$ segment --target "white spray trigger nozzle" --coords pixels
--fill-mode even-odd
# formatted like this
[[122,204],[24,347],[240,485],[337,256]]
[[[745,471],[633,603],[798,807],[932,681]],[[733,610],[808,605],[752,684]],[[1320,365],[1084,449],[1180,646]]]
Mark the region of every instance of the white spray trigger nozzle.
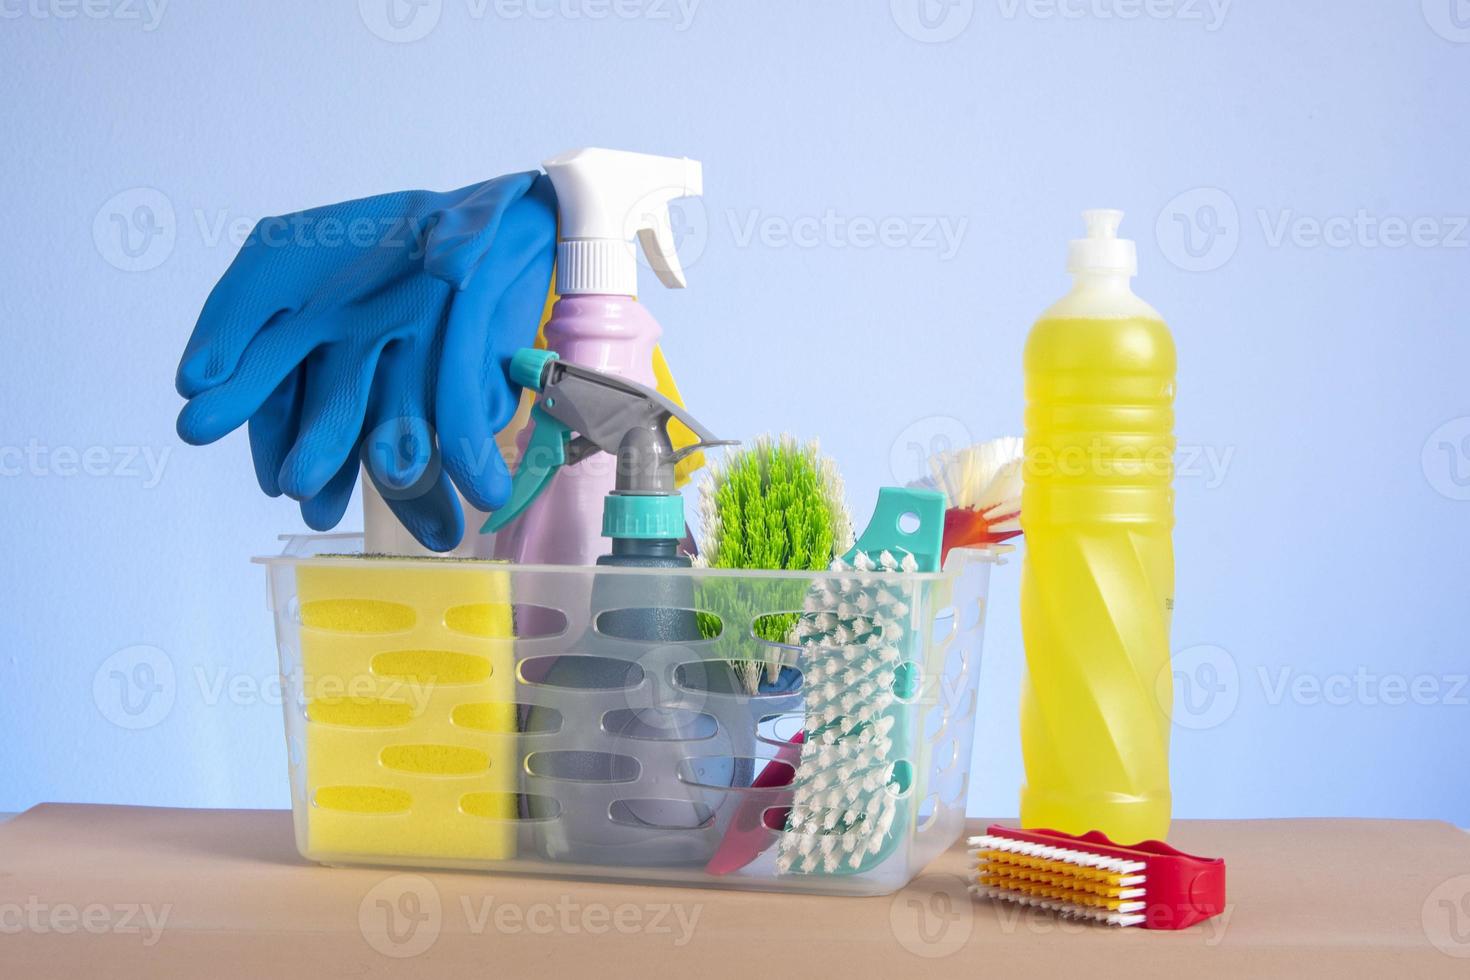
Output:
[[669,206],[670,202],[680,197],[692,196],[688,193],[660,194],[644,209],[635,231],[636,235],[650,266],[663,284],[670,288],[682,288],[686,286],[686,278],[677,254]]
[[560,154],[543,163],[557,193],[559,215],[557,289],[561,295],[599,293],[637,295],[637,247],[641,246],[657,277],[669,288],[681,288],[687,283],[675,246],[669,203],[679,198],[702,195],[702,165],[694,160],[591,147]]

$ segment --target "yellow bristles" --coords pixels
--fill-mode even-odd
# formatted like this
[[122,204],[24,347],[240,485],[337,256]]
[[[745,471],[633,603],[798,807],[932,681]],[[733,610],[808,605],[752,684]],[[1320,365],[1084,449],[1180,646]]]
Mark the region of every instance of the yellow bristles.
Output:
[[1122,894],[1126,884],[1119,875],[1112,881],[1102,881],[1064,872],[1054,872],[1014,868],[999,864],[981,862],[976,869],[978,875],[990,875],[1018,881],[1030,882],[1044,886],[1064,887],[1093,894],[1106,896]]
[[1122,880],[1122,874],[1101,869],[1081,866],[1059,860],[1041,858],[989,849],[980,849],[975,854],[981,860],[996,864],[1056,874],[1079,879],[1109,883],[1116,883]]
[[1134,926],[1144,921],[1144,864],[1085,851],[1033,843],[994,834],[971,839],[975,878],[974,894],[1118,926]]
[[1064,886],[1050,886],[1002,875],[982,873],[977,876],[978,883],[989,888],[1009,890],[1036,897],[1069,902],[1081,906],[1119,911],[1124,904],[1133,904],[1120,895],[1102,895]]

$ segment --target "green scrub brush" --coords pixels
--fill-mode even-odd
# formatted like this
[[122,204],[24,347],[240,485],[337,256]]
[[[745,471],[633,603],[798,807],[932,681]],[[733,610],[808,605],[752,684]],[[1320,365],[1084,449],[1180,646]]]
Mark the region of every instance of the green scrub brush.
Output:
[[[824,570],[852,545],[853,532],[842,480],[833,461],[822,454],[816,440],[802,444],[788,434],[775,438],[768,435],[757,438],[749,448],[728,453],[723,460],[708,467],[700,489],[701,536],[697,566],[723,569]],[[730,661],[746,693],[759,693],[762,677],[775,684],[782,668],[777,661],[759,657],[757,644],[743,643],[730,648],[739,650],[744,658]],[[773,615],[757,596],[748,597],[755,636],[773,643],[795,645],[796,613]],[[707,638],[720,634],[721,625],[717,617],[701,615],[701,630]]]

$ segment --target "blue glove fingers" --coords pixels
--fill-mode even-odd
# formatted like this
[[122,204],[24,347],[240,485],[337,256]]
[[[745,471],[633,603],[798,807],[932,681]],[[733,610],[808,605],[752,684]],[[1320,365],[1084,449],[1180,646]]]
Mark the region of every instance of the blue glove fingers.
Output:
[[491,431],[498,432],[510,421],[519,405],[521,386],[509,383],[508,364],[515,351],[533,345],[545,305],[554,265],[554,250],[548,248],[534,255],[521,272],[506,286],[495,308],[490,325],[491,348],[482,360],[481,390]]
[[304,521],[312,530],[327,531],[335,527],[340,521],[350,503],[356,482],[359,465],[357,453],[353,452],[317,495],[300,501],[300,509]]
[[404,339],[388,343],[380,356],[368,410],[366,435],[362,450],[364,460],[377,482],[397,490],[411,487],[421,479],[432,458],[434,438],[430,415],[437,347],[426,350],[422,338]]
[[368,466],[367,473],[382,497],[402,525],[425,547],[436,552],[446,552],[458,545],[464,534],[464,520],[458,498],[435,450],[427,468],[415,485],[406,489],[395,489],[384,484],[374,475],[372,466]]
[[310,320],[287,318],[272,324],[246,349],[234,374],[226,381],[191,398],[181,411],[177,423],[177,430],[181,439],[190,445],[203,445],[217,440],[237,428],[256,413],[287,376],[298,367],[321,341],[323,334]]
[[280,496],[279,475],[283,461],[297,437],[300,416],[302,383],[302,372],[299,368],[289,374],[248,422],[249,441],[258,482],[263,492],[272,497]]
[[293,220],[293,216],[264,219],[256,225],[231,264],[208,296],[180,361],[175,383],[179,394],[189,399],[231,378],[245,350],[271,320],[296,308],[313,287],[308,269],[299,266],[299,251],[277,240],[280,226]]
[[352,343],[328,346],[314,353],[305,365],[305,382],[299,427],[300,435],[282,463],[279,484],[283,492],[297,500],[304,500],[316,496],[341,469],[345,461],[356,458],[356,449],[361,439],[370,390],[381,347],[376,346],[365,350]]
[[[451,206],[435,214],[425,245],[424,268],[432,275],[461,289],[492,247],[499,251],[501,244],[497,237],[502,219],[511,207],[530,191],[538,180],[549,184],[549,178],[534,171],[501,176],[455,193],[463,195]],[[555,206],[553,197],[551,216],[553,241],[555,232]]]
[[[497,430],[490,417],[504,415],[502,403],[510,400],[510,384],[503,367],[495,363],[491,350],[493,296],[472,287],[454,297],[441,356],[435,405],[438,440],[449,475],[469,503],[482,510],[494,510],[504,505],[510,495],[511,477],[494,438]],[[499,376],[486,385],[487,370]],[[534,339],[535,322],[533,318],[528,339]]]
[[344,306],[366,289],[375,289],[419,264],[417,239],[431,222],[434,209],[454,200],[454,196],[422,191],[403,191],[324,206],[260,221],[206,301],[179,365],[175,387],[188,399],[230,379],[244,353],[273,317],[309,309],[313,303],[327,310]]
[[512,352],[533,342],[550,282],[555,253],[555,204],[548,179],[539,178],[531,192],[505,215],[494,261],[484,263],[453,298],[439,369],[436,417],[445,464],[459,490],[477,508],[490,511],[504,505],[510,494],[510,477],[493,437],[512,417],[519,403],[520,389],[509,382],[505,367]]

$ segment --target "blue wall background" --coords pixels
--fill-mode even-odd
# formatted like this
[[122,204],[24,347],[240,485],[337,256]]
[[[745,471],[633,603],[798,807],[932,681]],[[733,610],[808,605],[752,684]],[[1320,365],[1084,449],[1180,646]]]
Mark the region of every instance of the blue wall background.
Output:
[[[289,804],[264,573],[246,561],[302,527],[292,505],[257,493],[242,432],[203,450],[176,442],[173,367],[202,300],[257,217],[402,187],[457,187],[588,143],[690,155],[706,162],[706,198],[681,216],[692,289],[647,292],[690,403],[722,432],[819,435],[844,466],[856,508],[868,507],[879,484],[912,477],[924,447],[1020,431],[1020,350],[1030,320],[1066,287],[1062,256],[1084,206],[1122,207],[1141,254],[1139,289],[1173,324],[1181,354],[1175,786],[1179,816],[1348,815],[1438,817],[1470,825],[1463,759],[1470,723],[1465,631],[1470,563],[1470,230],[1466,230],[1470,8],[1461,0],[1215,0],[895,0],[891,3],[607,0],[390,0],[319,3],[0,0],[4,213],[10,232],[1,238],[0,493],[7,549],[0,710],[0,811],[52,800],[258,807]],[[1013,813],[1020,776],[1016,711],[1021,658],[1015,562],[995,579],[971,812]]]

